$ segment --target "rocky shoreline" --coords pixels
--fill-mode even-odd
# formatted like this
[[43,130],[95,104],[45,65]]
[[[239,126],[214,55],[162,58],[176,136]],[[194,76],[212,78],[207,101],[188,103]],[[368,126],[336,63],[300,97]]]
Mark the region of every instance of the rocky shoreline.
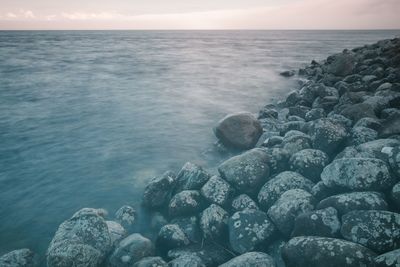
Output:
[[[106,210],[86,208],[75,213],[71,218],[60,225],[46,252],[46,264],[50,267],[85,266],[136,267],[164,266],[281,267],[400,266],[400,39],[396,38],[357,48],[333,55],[322,62],[313,61],[303,69],[283,72],[282,76],[298,79],[300,85],[281,102],[267,105],[260,112],[258,118],[248,113],[232,114],[222,119],[215,129],[220,145],[237,153],[219,166],[217,175],[212,175],[203,167],[187,162],[177,175],[170,171],[150,181],[144,191],[142,204],[151,214],[149,228],[152,234],[134,232],[136,212],[131,206],[123,206],[112,216],[108,216]],[[37,255],[27,248],[10,252],[0,257],[0,266],[40,266]]]

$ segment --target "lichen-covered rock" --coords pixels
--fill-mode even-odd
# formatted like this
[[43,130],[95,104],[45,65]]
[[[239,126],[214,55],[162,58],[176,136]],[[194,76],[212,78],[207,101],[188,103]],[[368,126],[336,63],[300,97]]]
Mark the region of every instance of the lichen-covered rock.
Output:
[[391,198],[397,207],[400,209],[400,181],[399,183],[395,184],[391,191]]
[[229,201],[234,193],[234,188],[228,183],[223,179],[218,176],[212,176],[201,189],[200,191],[204,198],[210,202],[213,203],[223,206]]
[[171,249],[179,247],[186,246],[190,244],[190,241],[180,226],[176,224],[167,224],[161,228],[159,233],[158,234],[156,242],[156,245],[160,250],[167,251]]
[[269,148],[265,150],[269,158],[269,163],[270,173],[273,174],[279,173],[285,170],[289,167],[289,159],[291,155],[288,151],[283,148],[279,147],[275,147],[273,148]]
[[356,62],[354,56],[350,53],[346,52],[348,53],[342,53],[334,55],[328,58],[328,63],[324,66],[326,71],[336,76],[340,76],[344,77],[348,75],[352,74],[353,71],[355,67]]
[[341,233],[344,238],[360,244],[377,252],[381,253],[400,248],[400,214],[388,211],[366,210],[359,211],[352,211],[346,214],[342,218],[342,222]]
[[382,124],[382,127],[379,132],[379,136],[383,138],[389,137],[391,136],[400,134],[400,116],[399,118],[396,114],[395,116],[391,116],[385,120]]
[[296,237],[291,239],[284,247],[282,251],[282,255],[286,265],[286,267],[309,267],[313,266],[318,267],[337,267],[339,266],[354,267],[366,266],[364,267],[374,266],[374,258],[376,254],[370,250],[358,244],[343,240],[331,238],[309,236],[307,237]]
[[106,222],[111,240],[112,245],[114,246],[118,244],[125,236],[126,238],[127,233],[123,226],[117,222],[113,221],[106,221]]
[[277,175],[266,183],[264,185],[261,189],[258,195],[258,202],[261,208],[266,211],[278,200],[283,193],[291,189],[302,189],[311,192],[313,186],[314,186],[313,182],[307,179],[298,173],[289,171],[285,171]]
[[343,109],[340,113],[342,115],[350,119],[354,122],[356,122],[361,119],[367,117],[372,118],[376,118],[376,114],[375,114],[373,106],[367,103],[356,103],[358,104],[353,104]]
[[203,185],[207,182],[210,177],[210,174],[204,170],[201,166],[188,162],[184,164],[184,165],[178,174],[176,180],[176,185],[175,192],[179,192],[185,190],[200,190]]
[[218,124],[215,129],[215,134],[218,139],[226,146],[238,149],[249,149],[253,147],[257,142],[263,131],[260,123],[251,113],[243,112],[241,113],[231,114],[223,118]]
[[284,139],[282,144],[284,149],[291,155],[301,150],[311,148],[311,140],[309,136],[304,134],[297,134],[295,135],[285,135]]
[[96,209],[84,208],[74,214],[71,218],[60,225],[47,250],[47,264],[49,267],[58,266],[56,267],[65,266],[97,266],[102,263],[112,246],[110,237],[107,225],[103,217],[106,212],[100,209]]
[[39,267],[39,259],[37,255],[32,251],[29,249],[18,249],[20,250],[15,250],[5,254],[0,257],[0,266],[3,267]]
[[290,159],[290,169],[301,174],[307,178],[314,182],[318,182],[320,179],[320,175],[323,169],[329,162],[329,156],[324,152],[320,150],[312,149],[304,149],[292,155]]
[[168,267],[168,264],[160,257],[146,257],[142,259],[134,264],[133,267]]
[[380,191],[388,189],[395,183],[395,179],[390,174],[387,164],[383,160],[368,158],[347,158],[335,160],[330,164],[326,166],[321,174],[322,181],[329,187],[335,187],[344,188],[350,190],[369,191],[367,190],[376,191]]
[[160,177],[152,179],[146,187],[145,187],[142,200],[143,205],[148,208],[159,208],[165,205],[169,200],[171,196],[172,191],[175,185],[176,179],[173,173],[167,172]]
[[397,249],[378,256],[378,257],[375,258],[375,267],[399,267],[400,265],[400,249]]
[[201,258],[196,255],[190,254],[186,254],[169,262],[168,265],[170,267],[206,267],[206,266],[201,259]]
[[400,146],[396,146],[390,150],[389,157],[389,163],[394,173],[400,178]]
[[200,227],[203,233],[203,237],[207,240],[213,240],[217,241],[227,236],[227,225],[229,214],[223,209],[219,205],[212,204],[202,212],[200,220]]
[[306,122],[316,120],[322,118],[326,116],[325,112],[323,108],[314,108],[312,109],[306,113],[305,118]]
[[199,223],[199,220],[197,216],[193,216],[189,217],[179,217],[172,220],[171,220],[170,224],[177,224],[183,231],[189,240],[189,241],[194,243],[202,241],[201,240],[201,235]]
[[294,226],[294,222],[296,217],[302,213],[312,211],[315,205],[315,200],[311,194],[301,189],[292,189],[285,192],[280,197],[275,203],[268,211],[268,215],[269,217],[280,231],[282,233],[286,236],[290,236]]
[[382,194],[377,192],[353,192],[349,193],[345,193],[331,196],[323,200],[317,205],[317,209],[323,209],[329,207],[333,207],[338,211],[339,215],[343,215],[351,211],[358,210],[387,210],[388,206]]
[[189,215],[193,215],[199,212],[203,209],[203,200],[201,195],[199,191],[195,190],[184,190],[173,196],[169,204],[169,215],[172,217],[185,216]]
[[218,170],[222,177],[234,186],[240,191],[244,193],[253,193],[268,179],[269,173],[269,169],[268,165],[269,159],[268,155],[261,149],[253,149],[240,155],[231,158],[221,164],[218,168]]
[[257,210],[259,209],[257,203],[251,198],[247,195],[246,194],[242,194],[233,199],[233,200],[231,204],[233,212],[241,211],[247,209],[253,209]]
[[337,155],[335,159],[348,158],[377,158],[387,162],[389,161],[388,154],[383,152],[383,148],[388,147],[394,147],[400,145],[400,141],[395,139],[379,139],[367,142],[359,145],[355,147],[351,146],[352,147],[346,147],[342,152]]
[[335,195],[341,193],[341,190],[339,190],[336,188],[328,187],[321,181],[319,181],[319,182],[315,184],[311,191],[311,193],[317,201],[321,201],[321,200],[333,195]]
[[152,256],[154,253],[154,247],[151,241],[140,234],[136,233],[130,235],[121,241],[115,249],[109,259],[109,265],[112,267],[125,267],[132,266],[133,264],[146,257]]
[[334,122],[330,119],[323,118],[315,121],[314,122],[311,127],[310,132],[311,137],[312,141],[312,145],[314,149],[318,149],[323,151],[329,155],[331,155],[341,150],[344,146],[348,136],[348,132],[346,128],[342,125]]
[[225,263],[219,266],[220,267],[276,267],[275,263],[273,258],[267,254],[260,252],[248,252],[236,257]]
[[329,208],[309,212],[303,213],[296,217],[294,225],[294,229],[291,236],[311,236],[332,237],[336,237],[340,230],[340,221],[338,217],[337,211],[331,207],[327,207]]
[[349,144],[355,146],[377,139],[378,135],[378,134],[375,130],[365,127],[360,126],[352,128],[352,129],[350,133]]
[[375,130],[376,131],[378,131],[382,126],[381,122],[377,119],[369,117],[365,117],[357,121],[354,127],[363,127]]
[[120,208],[120,210],[119,208],[115,214],[116,221],[120,223],[124,228],[128,230],[129,229],[132,227],[135,221],[136,213],[135,209],[132,207],[127,205],[125,205]]
[[260,244],[268,240],[273,236],[276,231],[274,224],[270,221],[266,213],[258,210],[245,210],[234,213],[232,217],[228,220],[229,234],[229,241],[231,246],[233,250],[239,253],[243,253],[248,252],[253,250]]

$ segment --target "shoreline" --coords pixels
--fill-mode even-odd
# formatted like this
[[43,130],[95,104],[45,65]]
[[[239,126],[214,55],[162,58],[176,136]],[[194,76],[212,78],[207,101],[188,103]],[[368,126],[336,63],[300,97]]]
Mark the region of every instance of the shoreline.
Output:
[[[154,264],[158,266],[178,266],[243,266],[247,264],[267,266],[379,266],[396,266],[383,264],[387,260],[400,256],[400,216],[400,108],[400,38],[380,42],[329,56],[325,62],[314,62],[297,72],[298,76],[307,80],[281,102],[267,105],[261,110],[258,119],[244,113],[227,116],[217,126],[215,132],[224,145],[244,152],[227,160],[218,167],[219,175],[214,176],[195,164],[187,163],[177,175],[169,172],[151,181],[143,193],[143,206],[153,213],[149,222],[149,228],[153,235],[133,233],[136,213],[132,207],[124,206],[111,219],[104,210],[82,209],[61,225],[49,246],[47,257],[48,266],[147,266]],[[0,264],[26,262],[25,266],[36,266],[37,256],[27,249],[12,252],[0,257]],[[316,253],[320,253],[321,258],[312,258]],[[285,76],[297,75],[288,71]]]

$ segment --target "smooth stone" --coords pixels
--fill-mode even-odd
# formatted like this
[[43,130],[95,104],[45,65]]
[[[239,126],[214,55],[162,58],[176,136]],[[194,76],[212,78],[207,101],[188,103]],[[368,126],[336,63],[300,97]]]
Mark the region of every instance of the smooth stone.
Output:
[[234,193],[234,189],[230,184],[220,177],[218,176],[212,176],[201,189],[200,191],[203,197],[211,203],[214,203],[218,205],[223,206],[230,200]]
[[229,218],[229,214],[225,210],[219,206],[214,204],[212,204],[201,213],[200,222],[200,227],[203,233],[204,239],[209,240],[213,240],[217,241],[222,239],[227,236],[228,227],[227,224]]
[[324,167],[329,164],[329,156],[324,152],[320,150],[312,149],[304,149],[292,155],[289,162],[290,164],[290,169],[301,174],[307,178],[314,182],[318,182],[320,179],[320,175]]
[[234,258],[227,262],[219,266],[220,267],[276,267],[275,263],[273,258],[267,254],[260,252],[248,252]]

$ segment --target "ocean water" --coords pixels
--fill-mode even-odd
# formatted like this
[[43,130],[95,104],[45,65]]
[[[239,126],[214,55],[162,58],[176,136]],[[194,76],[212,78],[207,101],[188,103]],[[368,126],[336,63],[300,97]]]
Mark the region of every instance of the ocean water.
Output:
[[106,208],[112,215],[121,205],[128,204],[138,207],[143,187],[150,178],[170,169],[177,172],[187,160],[212,168],[223,159],[215,150],[212,128],[220,118],[229,113],[244,110],[256,113],[264,104],[280,99],[297,84],[293,80],[280,77],[279,71],[299,68],[313,59],[320,60],[335,52],[399,35],[400,31],[42,31],[26,32],[2,31],[0,35],[0,254],[18,248],[29,247],[43,255],[59,224],[82,207]]

